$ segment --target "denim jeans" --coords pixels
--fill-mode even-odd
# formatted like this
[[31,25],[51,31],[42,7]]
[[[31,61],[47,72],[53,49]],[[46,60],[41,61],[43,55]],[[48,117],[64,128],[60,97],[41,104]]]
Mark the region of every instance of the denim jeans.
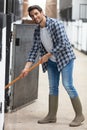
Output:
[[74,60],[72,60],[68,63],[70,64],[68,64],[63,68],[61,72],[59,72],[57,66],[56,62],[54,62],[50,60],[48,60],[48,71],[49,85],[49,94],[51,95],[55,95],[56,97],[59,93],[59,87],[60,73],[62,74],[62,82],[65,89],[70,97],[71,98],[77,97],[78,95],[76,90],[73,85],[73,68]]

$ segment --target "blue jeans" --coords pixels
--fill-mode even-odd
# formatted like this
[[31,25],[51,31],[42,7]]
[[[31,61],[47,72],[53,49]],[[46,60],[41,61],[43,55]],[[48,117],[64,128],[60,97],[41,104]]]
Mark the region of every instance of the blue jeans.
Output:
[[[68,64],[63,68],[61,72],[62,76],[62,82],[65,89],[70,97],[71,98],[77,97],[78,95],[76,90],[73,85],[73,75],[72,77],[73,73],[73,66],[74,60],[72,60],[68,63],[70,64]],[[48,60],[48,71],[49,85],[49,94],[51,95],[55,95],[56,97],[59,93],[59,87],[60,73],[58,70],[56,62],[54,62],[50,60]]]

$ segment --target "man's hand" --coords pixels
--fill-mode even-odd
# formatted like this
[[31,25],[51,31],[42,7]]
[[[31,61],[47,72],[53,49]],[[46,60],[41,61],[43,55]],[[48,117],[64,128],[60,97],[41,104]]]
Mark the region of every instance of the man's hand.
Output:
[[48,61],[49,57],[53,56],[52,55],[51,53],[49,53],[45,54],[42,58],[41,56],[41,64],[43,64],[43,63]]
[[28,69],[24,68],[21,73],[20,75],[22,79],[23,78],[28,75],[29,71],[28,73]]
[[30,66],[31,68],[32,62],[27,62],[24,69],[22,71],[20,75],[22,79],[23,78],[28,75],[29,71]]

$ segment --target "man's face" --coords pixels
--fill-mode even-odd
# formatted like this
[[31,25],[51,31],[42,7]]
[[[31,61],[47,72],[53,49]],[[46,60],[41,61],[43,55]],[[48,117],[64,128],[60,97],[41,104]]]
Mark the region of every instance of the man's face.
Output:
[[35,9],[30,12],[30,16],[32,19],[36,24],[40,24],[42,22],[43,18],[43,12],[40,12],[36,9]]

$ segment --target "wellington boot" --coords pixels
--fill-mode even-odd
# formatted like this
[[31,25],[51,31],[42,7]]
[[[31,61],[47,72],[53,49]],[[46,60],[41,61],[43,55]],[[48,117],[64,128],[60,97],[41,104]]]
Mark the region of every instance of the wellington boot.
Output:
[[49,111],[47,115],[44,119],[38,121],[38,123],[42,124],[49,123],[55,123],[56,121],[56,117],[58,105],[58,96],[50,95],[49,96]]
[[75,113],[76,114],[74,120],[68,125],[72,127],[80,126],[81,124],[85,119],[83,114],[82,113],[82,108],[81,103],[78,97],[74,98],[71,99],[71,100]]

